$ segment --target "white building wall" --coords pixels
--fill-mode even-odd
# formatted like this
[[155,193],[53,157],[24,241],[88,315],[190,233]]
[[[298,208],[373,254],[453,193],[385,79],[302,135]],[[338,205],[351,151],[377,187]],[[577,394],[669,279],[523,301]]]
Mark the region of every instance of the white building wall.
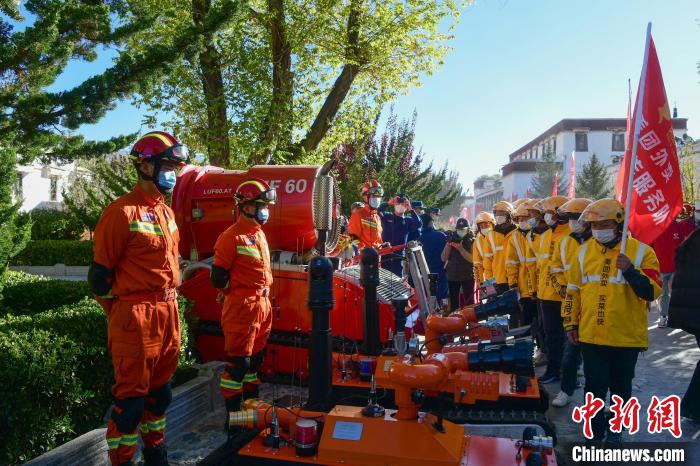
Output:
[[[14,197],[17,202],[20,179],[21,176],[21,204],[20,211],[26,212],[35,209],[61,209],[63,205],[63,197],[62,192],[69,187],[70,181],[75,174],[75,168],[73,164],[44,166],[37,162],[31,165],[20,165],[16,166],[18,180],[18,184],[15,188]],[[54,183],[54,189],[51,188]]]
[[510,202],[511,200],[528,197],[527,193],[530,188],[535,172],[528,172],[514,171],[502,177],[503,194],[504,198]]

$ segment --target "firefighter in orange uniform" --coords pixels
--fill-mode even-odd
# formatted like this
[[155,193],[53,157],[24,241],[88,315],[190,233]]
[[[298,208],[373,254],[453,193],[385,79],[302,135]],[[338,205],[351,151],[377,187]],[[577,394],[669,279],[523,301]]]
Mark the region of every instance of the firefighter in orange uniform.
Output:
[[172,192],[176,181],[176,170],[188,162],[187,149],[172,136],[163,132],[152,132],[143,136],[130,151],[140,179],[132,192],[116,200],[105,209],[97,225],[94,236],[94,259],[89,269],[88,280],[92,290],[108,315],[108,345],[114,368],[115,384],[112,391],[115,398],[106,433],[110,460],[113,465],[132,465],[139,429],[144,446],[142,452],[146,466],[168,466],[164,439],[166,410],[171,400],[170,380],[177,366],[179,353],[180,329],[175,288],[179,285],[178,234],[173,212],[164,202],[164,195]]
[[276,202],[276,191],[260,179],[250,179],[239,185],[234,196],[239,214],[237,221],[220,235],[215,245],[215,252],[211,275],[212,284],[224,294],[221,322],[224,335],[224,348],[227,365],[221,376],[220,389],[226,401],[227,412],[240,410],[242,397],[256,397],[259,383],[257,372],[264,358],[264,350],[271,330],[272,320],[271,306],[269,297],[272,280],[269,249],[262,227],[269,219],[269,206]]
[[363,184],[361,191],[361,195],[365,205],[352,213],[349,224],[348,231],[353,238],[359,241],[359,248],[370,247],[380,248],[383,245],[381,220],[377,211],[381,203],[384,190],[378,181],[371,180]]

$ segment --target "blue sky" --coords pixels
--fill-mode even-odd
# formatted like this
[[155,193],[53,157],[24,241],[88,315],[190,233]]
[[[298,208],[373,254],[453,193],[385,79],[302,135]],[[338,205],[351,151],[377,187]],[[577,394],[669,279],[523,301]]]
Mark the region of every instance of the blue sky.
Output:
[[[507,155],[563,118],[625,117],[627,104],[627,79],[631,77],[634,90],[640,73],[646,23],[652,21],[652,32],[658,52],[670,105],[676,102],[680,117],[688,117],[689,135],[700,138],[700,76],[696,67],[700,57],[700,0],[595,0],[581,1],[545,0],[478,0],[464,10],[446,63],[432,76],[424,79],[424,84],[396,100],[395,111],[401,117],[409,117],[415,108],[418,113],[416,140],[429,158],[440,164],[446,160],[458,171],[464,184],[470,187],[474,178],[485,173],[496,173],[506,161]],[[122,103],[98,124],[83,127],[79,131],[89,137],[98,139],[138,130],[143,113],[127,103]],[[109,65],[112,53],[106,52],[94,63],[73,63],[55,85],[55,89],[69,87]]]

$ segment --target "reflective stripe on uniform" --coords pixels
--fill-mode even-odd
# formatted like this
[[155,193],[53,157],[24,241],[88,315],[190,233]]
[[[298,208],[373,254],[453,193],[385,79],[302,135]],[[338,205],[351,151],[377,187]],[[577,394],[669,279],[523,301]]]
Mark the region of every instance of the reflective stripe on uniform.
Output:
[[633,264],[637,269],[641,266],[643,260],[644,254],[647,248],[646,244],[640,242],[639,245],[638,249],[637,254],[633,262]]
[[483,257],[484,254],[478,237],[477,237],[475,241],[475,244],[480,255]]
[[243,379],[244,384],[245,382],[249,383],[258,380],[258,377],[257,372],[255,373],[246,373]]
[[176,222],[173,220],[169,220],[168,224],[169,232],[172,233],[178,229]]
[[598,281],[600,281],[601,275],[597,274],[593,275],[582,275],[581,280],[582,284]]
[[228,379],[221,378],[220,383],[220,387],[232,390],[239,390],[243,387],[243,382],[238,382]]
[[570,270],[571,266],[570,264],[567,264],[566,251],[566,245],[568,240],[569,242],[569,237],[567,236],[563,238],[560,244],[560,253],[561,259],[563,266],[563,271],[566,270]]
[[511,260],[507,260],[506,259],[505,264],[513,265],[517,265],[521,262]]
[[361,222],[362,224],[370,227],[371,228],[377,228],[377,223],[373,221],[366,219],[362,219]]
[[137,443],[138,436],[137,432],[132,434],[123,434],[119,437],[107,438],[108,447],[110,450],[117,449],[120,445],[129,446],[133,446]]
[[521,263],[524,262],[524,258],[518,241],[516,235],[512,235],[511,238],[515,247],[518,258]]
[[139,425],[139,429],[144,433],[152,432],[162,430],[164,430],[166,426],[166,420],[165,416],[160,419],[149,421],[144,424],[143,423]]
[[259,259],[263,259],[260,252],[256,247],[238,245],[236,249],[239,254],[245,255]]
[[550,267],[550,272],[552,272],[559,273],[564,271],[564,269],[562,268],[554,267]]
[[580,247],[578,257],[579,260],[580,274],[582,278],[584,275],[584,262],[585,254],[587,250],[590,243],[591,242],[586,242]]
[[493,238],[493,231],[489,231],[487,237],[491,245],[492,249],[492,251],[496,252],[496,247]]
[[164,236],[161,228],[159,225],[147,222],[143,222],[134,220],[130,222],[129,227],[130,231],[140,232],[160,236]]
[[566,288],[568,289],[566,290],[579,290],[579,287],[577,285],[568,283]]

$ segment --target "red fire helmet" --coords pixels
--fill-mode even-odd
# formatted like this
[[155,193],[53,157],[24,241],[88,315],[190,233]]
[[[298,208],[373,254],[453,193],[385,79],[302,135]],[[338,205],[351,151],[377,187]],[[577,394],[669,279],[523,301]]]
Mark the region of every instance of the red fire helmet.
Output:
[[377,180],[373,179],[363,184],[361,191],[361,196],[383,196],[384,192],[383,188]]
[[252,178],[240,184],[237,189],[234,195],[234,199],[240,204],[251,202],[259,202],[269,204],[274,204],[277,198],[275,189],[270,187],[265,181],[256,178]]
[[183,145],[173,136],[165,132],[159,131],[154,131],[146,134],[139,139],[133,146],[130,154],[131,158],[139,163],[148,160],[157,159],[174,163],[180,166],[186,165],[189,161],[188,152],[187,147]]

